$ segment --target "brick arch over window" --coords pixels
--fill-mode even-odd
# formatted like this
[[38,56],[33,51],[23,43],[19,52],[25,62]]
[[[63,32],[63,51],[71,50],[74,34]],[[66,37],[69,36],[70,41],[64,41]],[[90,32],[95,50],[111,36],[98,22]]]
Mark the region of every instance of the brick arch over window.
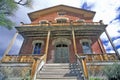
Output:
[[71,40],[70,40],[66,38],[58,38],[54,40],[53,39],[52,45],[56,45],[61,43],[69,45],[71,44]]

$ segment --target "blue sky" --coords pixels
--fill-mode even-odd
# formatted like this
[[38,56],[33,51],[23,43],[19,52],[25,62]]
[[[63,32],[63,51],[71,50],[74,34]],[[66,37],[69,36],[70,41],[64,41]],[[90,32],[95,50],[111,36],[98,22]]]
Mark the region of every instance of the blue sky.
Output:
[[[15,15],[10,17],[10,18],[15,24],[16,22],[16,26],[20,24],[20,22],[29,23],[30,23],[30,19],[28,18],[27,13],[42,9],[43,9],[57,5],[62,4],[74,7],[85,9],[93,11],[97,12],[96,13],[96,14],[93,21],[95,22],[99,22],[99,20],[103,20],[104,24],[108,24],[107,29],[108,32],[113,41],[113,42],[117,49],[120,54],[120,0],[33,0],[33,7],[30,9],[26,8],[22,6],[19,6],[19,9],[13,14]],[[2,55],[6,49],[12,38],[16,31],[15,29],[11,30],[7,30],[6,28],[0,27],[0,55]],[[23,38],[19,35],[16,40],[10,52],[8,53],[11,54],[18,54],[19,52],[19,50],[23,41]],[[106,33],[103,33],[100,38],[101,38],[104,44],[104,46],[108,53],[112,53],[114,52],[109,41],[108,40],[105,34]]]

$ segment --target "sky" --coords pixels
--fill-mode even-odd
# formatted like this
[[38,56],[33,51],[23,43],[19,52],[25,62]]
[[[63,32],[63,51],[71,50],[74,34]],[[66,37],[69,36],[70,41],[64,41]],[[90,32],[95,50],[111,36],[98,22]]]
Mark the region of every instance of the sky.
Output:
[[[98,21],[103,20],[104,24],[106,24],[108,25],[106,29],[114,44],[119,53],[120,53],[120,0],[33,0],[33,4],[32,8],[26,8],[22,6],[19,6],[19,8],[15,13],[14,11],[14,15],[9,18],[18,26],[20,25],[20,22],[23,22],[27,24],[31,22],[27,14],[31,12],[32,12],[43,9],[54,6],[59,5],[61,4],[84,9],[94,11],[96,12],[96,14],[93,20],[95,22],[100,22]],[[2,27],[0,27],[0,55],[1,57],[7,48],[16,31],[15,27],[13,30],[7,30],[6,28]],[[9,53],[10,54],[18,54],[24,39],[23,38],[21,35],[19,35],[16,40],[12,48]],[[111,45],[106,36],[104,32],[100,37],[102,41],[107,52],[108,53],[114,53],[114,52]]]

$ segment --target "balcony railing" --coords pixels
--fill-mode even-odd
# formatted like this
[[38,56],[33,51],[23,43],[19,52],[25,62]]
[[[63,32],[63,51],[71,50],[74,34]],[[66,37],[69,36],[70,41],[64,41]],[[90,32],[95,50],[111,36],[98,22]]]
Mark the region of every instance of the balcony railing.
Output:
[[38,23],[24,24],[20,25],[23,26],[69,26],[74,25],[72,26],[83,25],[101,25],[101,23],[99,22],[75,22],[69,23],[71,22],[61,23],[56,23],[50,22],[52,23],[46,23],[42,24]]
[[114,54],[116,53],[108,53],[110,54],[106,53],[104,54],[82,54],[79,56],[85,56],[87,62],[101,61],[117,61],[118,60],[116,55]]
[[[0,61],[3,62],[33,62],[37,57],[37,59],[41,59],[42,56],[40,55],[7,55]],[[116,55],[114,54],[116,53],[112,53],[106,54],[107,53],[103,54],[81,54],[78,56],[85,56],[86,58],[87,63],[88,62],[97,61],[116,61],[117,59]]]
[[0,61],[3,62],[33,62],[35,59],[36,58],[40,59],[42,56],[40,55],[7,55]]

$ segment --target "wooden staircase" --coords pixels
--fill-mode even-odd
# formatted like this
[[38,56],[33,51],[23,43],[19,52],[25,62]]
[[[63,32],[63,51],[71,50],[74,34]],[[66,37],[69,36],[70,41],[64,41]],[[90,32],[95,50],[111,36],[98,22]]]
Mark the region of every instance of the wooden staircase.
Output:
[[36,76],[36,80],[85,80],[81,77],[83,77],[83,73],[82,72],[78,66],[77,64],[62,63],[51,63],[53,64],[48,63],[44,65],[42,69],[38,72]]

